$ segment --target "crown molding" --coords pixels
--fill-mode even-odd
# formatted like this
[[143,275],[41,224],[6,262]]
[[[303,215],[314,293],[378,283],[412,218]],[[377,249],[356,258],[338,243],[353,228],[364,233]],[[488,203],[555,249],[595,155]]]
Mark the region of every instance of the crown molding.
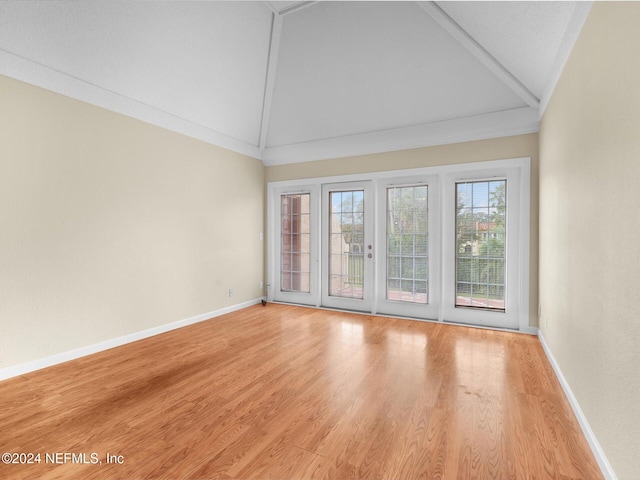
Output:
[[[0,48],[0,74],[100,107],[245,155],[261,160],[267,166],[302,162],[392,151],[538,132],[539,120],[537,109],[526,107],[431,123],[294,144],[264,148],[237,139],[148,105],[6,51]],[[264,136],[269,122],[263,120]],[[265,115],[270,107],[265,103]]]
[[229,136],[212,129],[177,116],[157,108],[77,78],[4,50],[0,49],[0,74],[100,107],[209,143],[223,148],[261,160],[261,151],[257,146]]
[[263,163],[267,166],[271,166],[343,157],[378,153],[494,138],[539,132],[539,122],[537,110],[528,106],[508,110],[450,120],[381,131],[365,133],[302,143],[266,148],[263,152]]
[[261,149],[257,146],[229,136],[135,100],[0,49],[0,74],[118,113],[242,154],[261,160],[267,166],[384,152],[538,132],[539,121],[536,109],[526,107],[463,118],[393,129]]

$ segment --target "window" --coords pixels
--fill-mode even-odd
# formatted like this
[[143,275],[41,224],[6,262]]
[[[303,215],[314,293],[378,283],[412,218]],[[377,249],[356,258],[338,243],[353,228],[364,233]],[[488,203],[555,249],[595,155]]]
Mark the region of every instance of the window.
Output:
[[391,300],[428,304],[428,189],[427,185],[415,186],[387,187],[387,239],[387,252],[386,299]]
[[455,303],[456,307],[484,308],[504,311],[505,307],[506,235],[506,185],[507,180],[456,182],[456,292]]
[[330,217],[329,226],[329,296],[363,299],[364,288],[364,191],[359,190],[351,191],[335,191],[329,192]]
[[456,164],[413,169],[269,183],[269,229],[269,298],[280,301],[397,316],[533,332],[529,326],[530,158],[520,158],[467,164]]
[[281,195],[281,218],[282,222],[281,237],[281,273],[280,277],[281,283],[280,289],[285,292],[310,292],[310,249],[311,245],[310,224],[310,194],[305,193],[301,194],[287,194]]

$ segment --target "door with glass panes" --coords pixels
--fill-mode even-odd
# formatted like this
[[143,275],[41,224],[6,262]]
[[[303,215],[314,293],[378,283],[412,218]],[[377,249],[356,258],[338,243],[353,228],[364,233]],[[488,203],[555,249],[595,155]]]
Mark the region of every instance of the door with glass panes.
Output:
[[528,313],[528,278],[525,274],[528,260],[528,228],[528,206],[525,176],[527,163],[523,161],[520,166],[473,169],[454,168],[451,172],[431,173],[335,183],[320,183],[275,190],[273,212],[278,230],[274,238],[276,245],[275,300],[349,310],[506,328],[526,328]]
[[373,237],[373,202],[371,182],[348,182],[335,184],[326,184],[322,186],[322,251],[323,255],[321,289],[322,306],[367,312],[371,312],[374,298],[374,273],[375,251]]
[[437,235],[439,214],[438,179],[428,175],[377,181],[377,243],[382,252],[377,261],[377,311],[381,313],[438,320],[440,292],[439,271],[439,239]]
[[275,192],[275,209],[274,220],[279,227],[275,241],[275,253],[278,267],[275,272],[275,279],[274,300],[309,305],[318,305],[317,259],[318,255],[317,220],[317,208],[318,204],[317,189],[314,185],[285,189],[280,189]]
[[479,172],[474,175],[451,175],[444,178],[444,196],[448,201],[443,210],[443,282],[444,286],[442,316],[445,321],[514,329],[519,327],[519,318],[528,315],[527,305],[523,300],[527,293],[526,278],[520,275],[523,259],[521,252],[522,245],[520,231],[527,217],[520,208],[520,179],[516,172],[502,170],[489,177],[487,171]]

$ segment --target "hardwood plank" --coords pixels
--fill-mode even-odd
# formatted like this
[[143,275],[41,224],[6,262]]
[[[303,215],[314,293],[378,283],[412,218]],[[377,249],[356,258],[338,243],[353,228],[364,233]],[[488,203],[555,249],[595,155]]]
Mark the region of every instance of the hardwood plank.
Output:
[[[41,453],[41,464],[0,465],[0,479],[68,478],[107,479],[206,479],[277,478],[298,479],[375,478],[448,479],[481,478],[504,479],[598,479],[603,478],[537,338],[526,335],[273,304],[257,306],[0,383],[0,452]],[[96,452],[102,464],[78,463],[64,458],[64,452],[88,456]],[[125,463],[107,463],[106,454],[121,455]],[[56,463],[45,461],[45,453],[62,460]]]

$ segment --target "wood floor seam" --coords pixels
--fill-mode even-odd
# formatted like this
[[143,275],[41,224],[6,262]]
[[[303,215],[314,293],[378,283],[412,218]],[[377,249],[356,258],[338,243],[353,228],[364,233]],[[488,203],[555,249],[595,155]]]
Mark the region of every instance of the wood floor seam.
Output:
[[[0,463],[0,478],[9,480],[56,479],[164,479],[197,480],[283,479],[292,480],[325,479],[570,479],[601,480],[603,476],[536,336],[277,304],[247,308],[160,335],[0,382],[0,453],[10,453],[9,462]],[[27,462],[27,454],[40,454],[40,463]]]

